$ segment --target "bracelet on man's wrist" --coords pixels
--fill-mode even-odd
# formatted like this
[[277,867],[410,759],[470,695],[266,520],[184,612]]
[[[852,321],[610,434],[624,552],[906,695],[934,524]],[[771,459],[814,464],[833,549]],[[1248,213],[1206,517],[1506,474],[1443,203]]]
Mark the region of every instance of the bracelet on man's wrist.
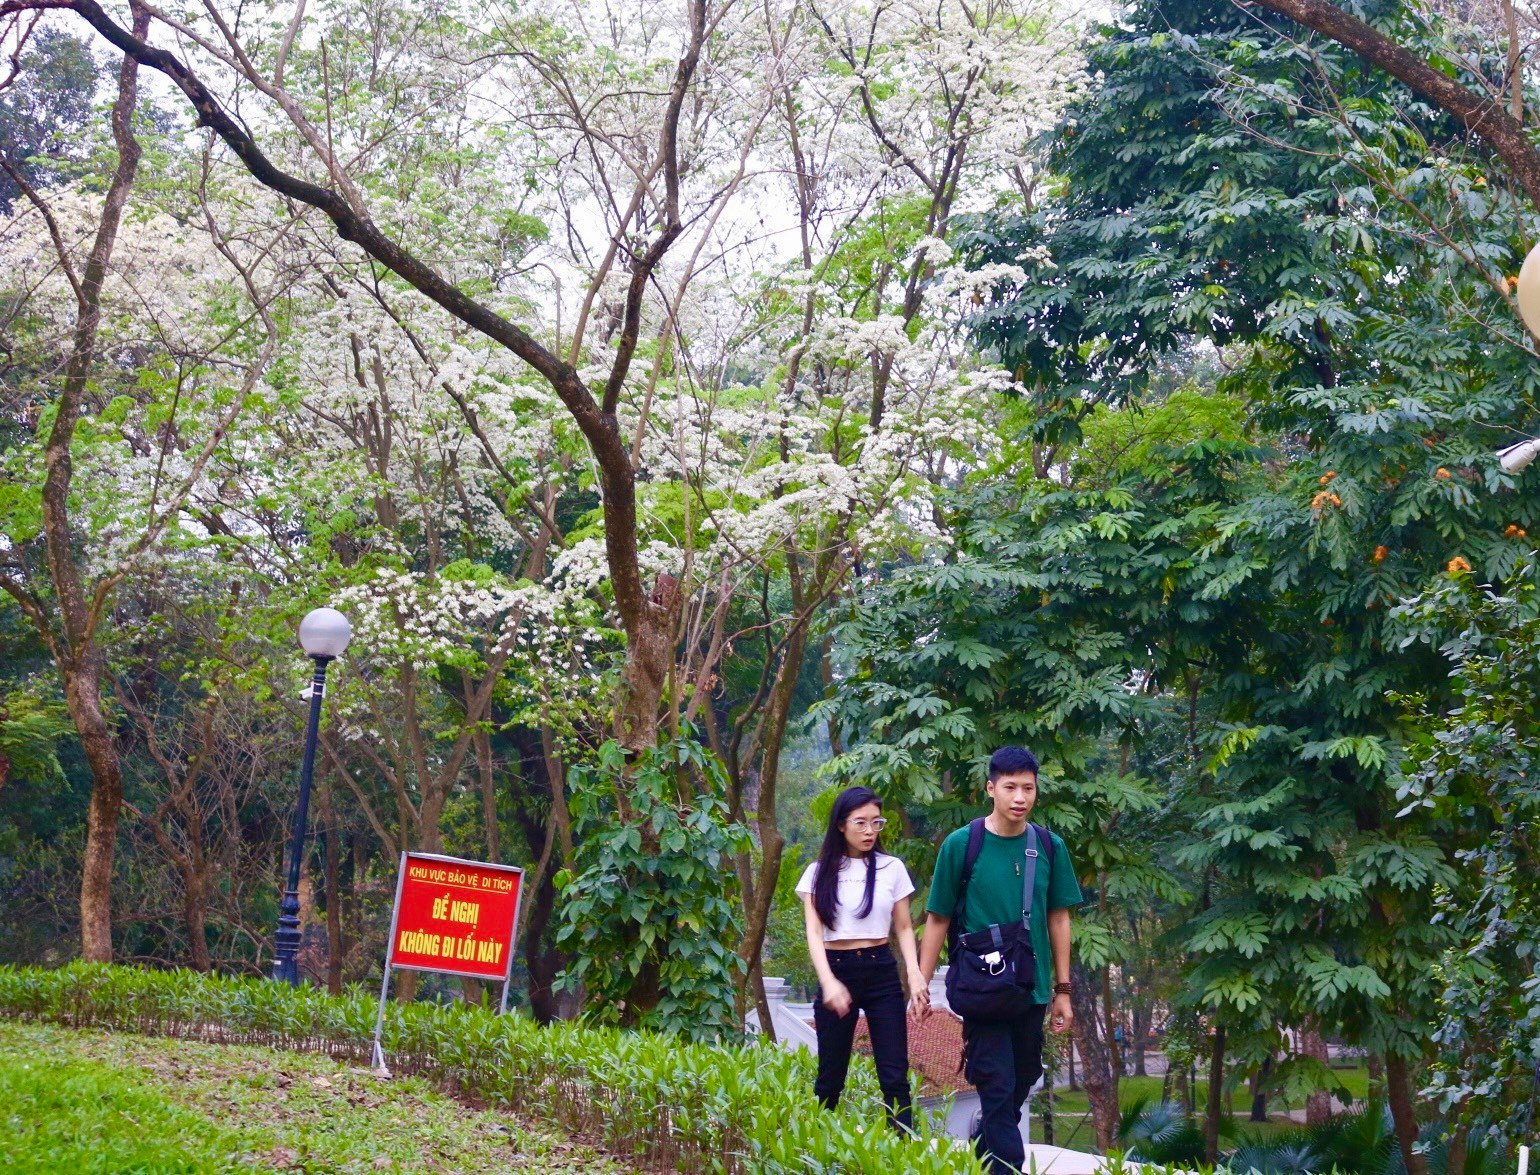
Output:
[[1056,982],[1053,986],[1053,992],[1057,995],[1070,995],[1072,991],[1070,982]]

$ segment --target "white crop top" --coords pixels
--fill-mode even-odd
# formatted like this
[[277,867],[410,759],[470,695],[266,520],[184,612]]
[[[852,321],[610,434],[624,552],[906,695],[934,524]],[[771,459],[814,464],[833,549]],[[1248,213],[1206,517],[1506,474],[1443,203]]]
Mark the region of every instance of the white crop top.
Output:
[[[823,927],[823,941],[828,942],[868,939],[887,939],[891,930],[892,910],[895,903],[914,894],[915,888],[903,862],[896,857],[879,853],[876,858],[876,873],[871,911],[865,918],[856,917],[864,901],[868,864],[866,859],[843,858],[837,889],[838,899],[833,927]],[[810,895],[814,890],[814,880],[818,865],[816,861],[806,868],[795,888],[797,894]]]

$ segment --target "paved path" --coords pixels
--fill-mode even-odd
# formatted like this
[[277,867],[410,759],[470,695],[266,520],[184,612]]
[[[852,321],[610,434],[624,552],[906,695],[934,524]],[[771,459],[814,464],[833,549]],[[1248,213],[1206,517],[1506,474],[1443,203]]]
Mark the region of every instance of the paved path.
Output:
[[1036,1143],[1027,1146],[1026,1170],[1041,1175],[1097,1175],[1107,1164],[1107,1160],[1102,1156]]

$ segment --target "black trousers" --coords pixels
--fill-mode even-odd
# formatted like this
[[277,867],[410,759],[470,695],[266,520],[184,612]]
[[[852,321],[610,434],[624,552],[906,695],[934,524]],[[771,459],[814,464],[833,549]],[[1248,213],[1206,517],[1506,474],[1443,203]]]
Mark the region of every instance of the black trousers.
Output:
[[824,1005],[821,985],[815,996],[814,1020],[818,1043],[818,1066],[814,1092],[822,1104],[831,1110],[837,1105],[846,1081],[859,1011],[865,1013],[880,1086],[887,1107],[890,1124],[908,1129],[913,1125],[908,1068],[906,1008],[896,962],[888,945],[877,947],[827,951],[832,975],[848,989],[853,1000],[850,1012],[841,1018]]
[[1019,1123],[1022,1107],[1043,1071],[1042,1058],[1046,1005],[1034,1005],[1022,1016],[1005,1020],[976,1021],[964,1018],[965,1076],[976,1088],[980,1101],[980,1132],[974,1141],[975,1151],[993,1175],[1004,1175],[1024,1169],[1025,1151]]

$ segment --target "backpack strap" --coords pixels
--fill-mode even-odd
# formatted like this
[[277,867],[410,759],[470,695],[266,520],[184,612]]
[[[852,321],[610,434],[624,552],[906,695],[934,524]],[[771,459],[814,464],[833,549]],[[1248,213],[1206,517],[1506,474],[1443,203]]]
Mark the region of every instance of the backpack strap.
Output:
[[1032,826],[1036,831],[1038,842],[1038,848],[1042,856],[1043,864],[1049,869],[1050,877],[1055,854],[1055,850],[1052,835],[1044,825],[1034,823]]
[[1022,925],[1025,932],[1030,934],[1030,920],[1035,892],[1035,877],[1040,854],[1038,847],[1041,843],[1038,826],[1029,823],[1025,833],[1025,866],[1023,870],[1022,903]]
[[967,891],[971,876],[983,847],[985,828],[985,818],[979,817],[970,821],[968,839],[958,886],[957,898],[949,928],[949,948],[955,951],[955,940],[960,933]]

